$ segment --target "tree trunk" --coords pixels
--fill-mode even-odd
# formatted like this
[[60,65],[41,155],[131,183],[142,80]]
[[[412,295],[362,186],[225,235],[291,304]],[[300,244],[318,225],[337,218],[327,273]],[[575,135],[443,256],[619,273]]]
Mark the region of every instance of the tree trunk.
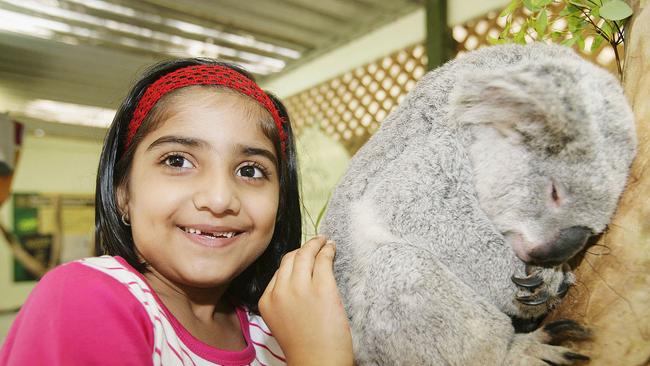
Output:
[[650,365],[650,4],[636,0],[630,2],[635,14],[628,28],[624,75],[624,88],[635,115],[639,142],[637,156],[633,164],[627,188],[622,197],[616,214],[607,231],[596,245],[588,249],[576,271],[578,281],[549,320],[565,318],[577,320],[592,329],[594,336],[593,340],[570,345],[579,351],[590,356],[592,360],[588,365]]

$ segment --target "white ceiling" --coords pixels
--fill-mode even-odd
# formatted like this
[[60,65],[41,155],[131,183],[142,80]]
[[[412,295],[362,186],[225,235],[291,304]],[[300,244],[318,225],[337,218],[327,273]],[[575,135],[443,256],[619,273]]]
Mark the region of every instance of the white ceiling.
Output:
[[53,126],[45,121],[60,119],[47,109],[52,103],[57,112],[66,108],[59,102],[112,109],[116,108],[137,75],[148,65],[165,58],[191,56],[210,56],[240,63],[256,74],[259,82],[269,81],[321,55],[421,7],[424,0],[120,0],[0,0],[0,111],[9,111],[15,118],[25,121],[31,130],[41,128],[58,134],[82,137],[100,137],[104,130],[95,128],[81,129],[75,126]]

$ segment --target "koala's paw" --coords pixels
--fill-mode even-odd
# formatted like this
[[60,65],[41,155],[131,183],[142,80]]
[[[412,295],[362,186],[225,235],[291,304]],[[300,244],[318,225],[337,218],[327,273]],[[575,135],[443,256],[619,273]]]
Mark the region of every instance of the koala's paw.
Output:
[[572,364],[576,361],[580,361],[589,360],[589,357],[572,351],[571,349],[565,347],[553,345],[568,339],[579,340],[589,339],[591,335],[588,329],[571,320],[562,320],[550,323],[539,329],[531,333],[521,334],[516,334],[512,342],[506,359],[503,364],[520,366],[527,365],[538,365],[542,366],[555,365],[567,365]]
[[511,279],[518,289],[515,298],[517,302],[526,307],[523,315],[534,316],[538,316],[544,314],[553,308],[567,292],[569,287],[575,282],[575,276],[569,271],[569,267],[565,265],[549,268],[526,265],[525,276],[512,275]]

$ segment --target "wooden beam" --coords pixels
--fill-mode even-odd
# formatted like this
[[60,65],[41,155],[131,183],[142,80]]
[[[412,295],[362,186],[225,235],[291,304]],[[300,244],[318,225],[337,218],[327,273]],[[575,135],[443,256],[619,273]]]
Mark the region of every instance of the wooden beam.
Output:
[[427,52],[428,62],[427,67],[429,71],[443,64],[453,57],[452,48],[452,41],[448,25],[447,8],[447,0],[425,0],[426,24],[426,37],[425,44]]

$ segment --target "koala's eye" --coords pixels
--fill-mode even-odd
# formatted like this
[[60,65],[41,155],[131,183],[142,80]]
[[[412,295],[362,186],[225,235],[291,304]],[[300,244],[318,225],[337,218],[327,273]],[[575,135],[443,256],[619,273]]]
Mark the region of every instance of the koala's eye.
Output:
[[560,187],[559,189],[558,185],[554,182],[551,183],[551,188],[550,192],[552,203],[558,206],[561,205],[562,201],[562,196],[560,192]]

